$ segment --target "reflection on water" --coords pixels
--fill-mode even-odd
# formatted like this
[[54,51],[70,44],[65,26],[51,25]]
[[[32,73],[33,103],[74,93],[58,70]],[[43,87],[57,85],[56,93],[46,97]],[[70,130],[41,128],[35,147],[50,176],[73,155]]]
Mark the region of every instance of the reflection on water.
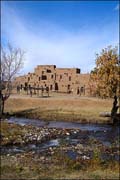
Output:
[[15,154],[25,152],[33,151],[34,150],[38,152],[40,152],[50,147],[60,146],[58,145],[60,145],[59,141],[60,143],[60,139],[53,139],[51,140],[50,140],[44,143],[36,144],[32,144],[20,145],[22,146],[18,145],[18,146],[13,145],[5,147],[2,147],[1,152],[1,154],[8,154],[6,153]]
[[110,125],[100,124],[87,124],[87,123],[85,124],[73,122],[69,122],[55,121],[51,121],[47,122],[42,120],[32,119],[22,118],[12,117],[7,121],[22,125],[31,125],[39,127],[43,127],[44,126],[50,128],[60,128],[75,129],[87,130],[92,131],[103,131],[105,132],[109,130],[109,131],[113,130],[114,132],[114,127],[116,129],[116,125],[115,127],[112,126]]

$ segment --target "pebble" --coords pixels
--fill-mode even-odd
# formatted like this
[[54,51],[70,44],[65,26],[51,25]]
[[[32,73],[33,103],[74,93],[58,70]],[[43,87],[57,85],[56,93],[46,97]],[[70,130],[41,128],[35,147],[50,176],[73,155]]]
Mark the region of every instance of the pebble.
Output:
[[71,134],[67,132],[66,135],[69,136]]
[[[30,126],[25,126],[24,129],[24,134],[20,135],[19,134],[15,136],[15,135],[8,138],[9,137],[4,137],[3,140],[6,144],[10,142],[13,144],[21,143],[22,145],[28,143],[32,143],[30,142],[36,141],[36,143],[45,142],[51,139],[60,138],[68,138],[67,140],[73,136],[76,136],[77,133],[82,132],[79,130],[70,129],[66,129],[48,128],[40,127],[39,129],[37,126],[37,128]],[[62,147],[62,151],[65,152],[66,152],[69,150],[71,150],[77,152],[82,159],[85,160],[89,160],[90,158],[88,154],[89,151],[92,150],[92,146],[90,150],[90,146],[86,147],[83,146],[84,142],[81,144],[80,142],[82,141],[79,141],[79,144],[71,145],[65,145]],[[56,152],[55,151],[52,147],[48,147],[46,150],[47,153],[51,155],[52,155]],[[39,158],[41,161],[45,161],[46,160],[44,156],[43,156]],[[106,148],[105,151],[106,153],[110,153],[110,150]],[[36,154],[36,152],[34,151],[30,152],[33,154]],[[10,154],[7,154],[7,156],[10,156]],[[96,142],[97,143],[96,139],[94,142],[94,143]],[[83,154],[87,154],[88,155],[83,155]],[[106,132],[106,130],[103,131]],[[6,143],[5,141],[6,139]],[[22,159],[22,156],[21,157]]]
[[82,155],[83,153],[81,151],[77,151],[78,154]]
[[91,158],[85,155],[81,157],[84,159],[82,160],[89,160]]
[[75,134],[78,132],[76,131],[72,132]]
[[45,157],[43,156],[41,157],[40,158],[41,161],[45,160]]

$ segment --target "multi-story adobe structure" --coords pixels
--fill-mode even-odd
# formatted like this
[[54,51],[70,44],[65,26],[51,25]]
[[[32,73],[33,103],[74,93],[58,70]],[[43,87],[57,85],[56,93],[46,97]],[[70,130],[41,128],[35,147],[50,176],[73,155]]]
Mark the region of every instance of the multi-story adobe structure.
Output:
[[16,85],[29,86],[29,85],[33,87],[42,87],[40,86],[46,87],[48,86],[50,91],[64,92],[69,93],[73,93],[78,94],[76,93],[80,92],[85,95],[88,95],[89,91],[88,82],[89,84],[89,74],[81,74],[79,68],[56,68],[56,66],[54,65],[39,65],[34,69],[34,73],[29,73],[26,75],[17,77],[15,80],[15,83]]

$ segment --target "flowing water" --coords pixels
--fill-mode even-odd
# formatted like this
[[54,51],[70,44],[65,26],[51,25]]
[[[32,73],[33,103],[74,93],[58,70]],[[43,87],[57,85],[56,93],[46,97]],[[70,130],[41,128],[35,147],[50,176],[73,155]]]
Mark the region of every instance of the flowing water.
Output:
[[11,117],[12,118],[8,119],[9,122],[18,124],[23,125],[31,125],[39,127],[44,127],[44,126],[48,128],[60,128],[75,129],[87,130],[92,131],[110,131],[118,126],[114,126],[102,124],[90,124],[84,123],[86,124],[81,123],[71,122],[55,121],[51,121],[47,122],[42,120],[32,119],[23,118]]
[[[120,127],[119,126],[115,126],[102,124],[85,124],[72,122],[52,121],[47,122],[42,120],[39,120],[22,118],[10,117],[12,118],[8,119],[8,122],[13,123],[15,123],[21,125],[30,125],[38,127],[54,128],[59,129],[60,128],[66,129],[64,128],[71,129],[80,129],[83,133],[79,133],[78,133],[73,136],[65,137],[64,141],[70,146],[70,145],[74,145],[81,144],[85,146],[88,141],[88,139],[92,139],[98,141],[105,146],[110,147],[113,143],[117,141],[117,146],[119,146],[119,141],[118,143]],[[63,139],[52,139],[43,143],[37,144],[27,144],[23,146],[10,146],[6,148],[2,148],[1,153],[9,153],[11,154],[25,152],[30,151],[34,151],[37,153],[39,153],[46,150],[48,148],[52,147],[56,147],[61,146],[61,141],[62,143]],[[77,156],[77,153],[71,150],[70,150],[67,152],[69,157],[74,158]],[[119,157],[117,155],[115,159],[117,159],[118,161]],[[87,134],[85,132],[86,132],[87,130]]]

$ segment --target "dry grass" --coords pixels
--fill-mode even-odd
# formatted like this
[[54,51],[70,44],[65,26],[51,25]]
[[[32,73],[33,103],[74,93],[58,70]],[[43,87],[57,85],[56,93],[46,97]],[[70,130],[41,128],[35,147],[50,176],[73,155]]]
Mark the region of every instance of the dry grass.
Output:
[[[35,96],[31,98],[31,97],[23,95],[12,95],[8,100],[6,103],[5,107],[5,111],[12,113],[14,113],[22,111],[30,110],[28,114],[26,111],[27,116],[30,117],[30,116],[35,118],[52,119],[50,118],[57,120],[62,118],[64,120],[73,120],[71,119],[78,121],[84,120],[97,121],[108,121],[108,118],[103,118],[98,116],[100,112],[109,111],[110,113],[112,106],[112,101],[111,99],[107,100],[95,98],[86,97],[68,96],[63,95],[58,96],[54,96],[47,98],[38,98]],[[24,114],[25,116],[25,111]]]
[[2,156],[1,167],[1,179],[19,179],[21,176],[21,179],[77,179],[75,180],[80,179],[108,179],[110,180],[119,179],[119,165],[117,162],[115,165],[114,161],[112,167],[108,167],[103,169],[102,167],[96,167],[96,169],[91,169],[89,166],[88,168],[83,170],[81,169],[73,169],[67,166],[65,168],[61,163],[63,162],[60,162],[60,165],[57,165],[54,161],[54,163],[48,165],[46,164],[42,164],[37,157],[37,162],[35,158],[33,159],[31,155],[26,155],[28,154],[25,155],[18,158],[15,156]]
[[65,173],[64,175],[62,174],[58,174],[58,178],[61,179],[77,179],[75,180],[80,179],[93,179],[91,180],[96,179],[110,179],[108,180],[112,179],[110,180],[114,179],[112,180],[117,179],[115,180],[119,179],[119,171],[118,169],[114,171],[110,170],[112,169],[101,170],[103,169],[99,170],[101,169],[94,171],[89,172],[91,171],[85,171],[73,172]]

